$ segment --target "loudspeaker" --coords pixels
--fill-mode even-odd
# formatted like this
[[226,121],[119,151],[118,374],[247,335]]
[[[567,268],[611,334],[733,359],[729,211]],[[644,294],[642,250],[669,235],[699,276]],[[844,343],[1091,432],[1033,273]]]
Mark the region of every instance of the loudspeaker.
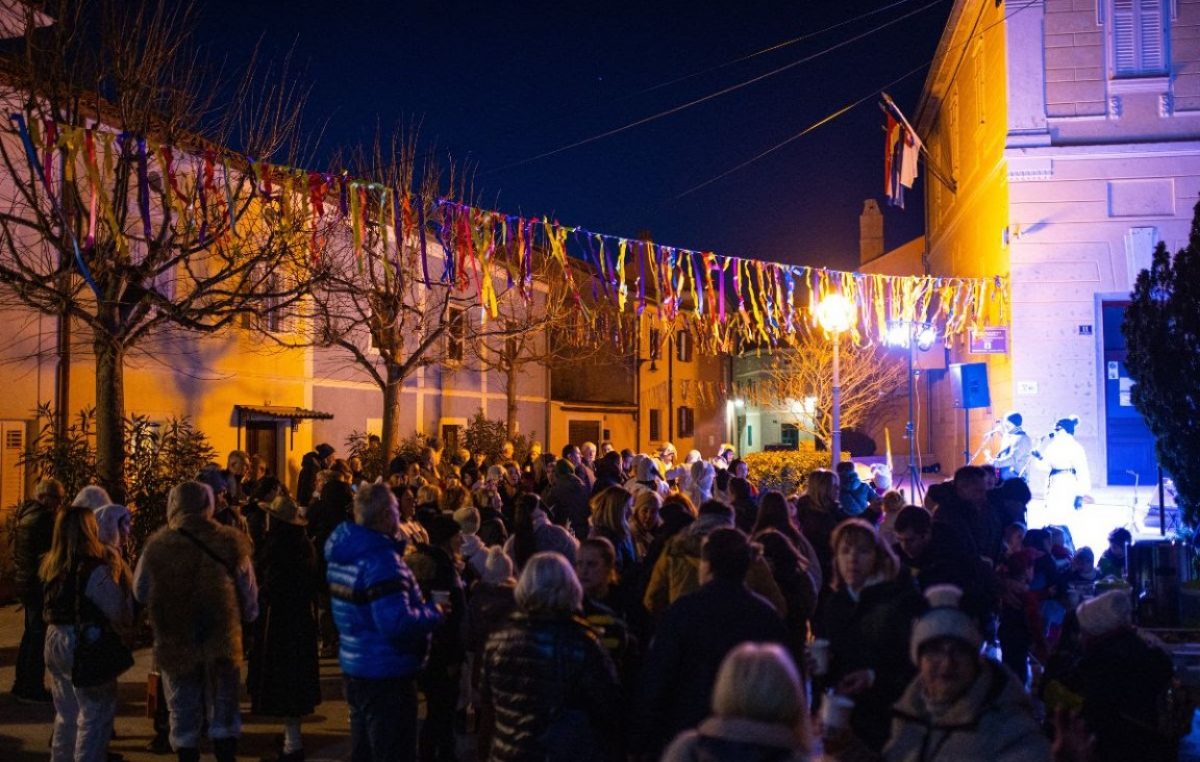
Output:
[[954,408],[969,409],[990,407],[990,399],[986,363],[952,363],[949,367]]

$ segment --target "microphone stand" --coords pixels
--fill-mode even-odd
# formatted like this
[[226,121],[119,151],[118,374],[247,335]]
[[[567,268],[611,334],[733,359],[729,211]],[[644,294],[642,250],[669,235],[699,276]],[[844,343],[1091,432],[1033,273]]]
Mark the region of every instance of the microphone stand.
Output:
[[969,466],[980,455],[987,445],[991,438],[1001,431],[995,427],[985,434],[982,439],[979,447],[971,456],[967,463]]

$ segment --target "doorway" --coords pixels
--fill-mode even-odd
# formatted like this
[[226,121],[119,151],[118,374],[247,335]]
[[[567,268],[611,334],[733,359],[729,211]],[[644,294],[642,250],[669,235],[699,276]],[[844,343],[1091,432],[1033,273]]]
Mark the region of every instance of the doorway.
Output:
[[250,421],[245,424],[246,436],[246,452],[251,456],[257,455],[266,466],[267,474],[273,476],[280,477],[279,467],[282,459],[280,424],[273,421]]
[[1128,301],[1104,301],[1102,305],[1103,326],[1104,394],[1106,425],[1106,476],[1108,485],[1126,485],[1155,483],[1157,476],[1157,463],[1154,452],[1154,439],[1141,415],[1134,406],[1131,398],[1134,381],[1129,377],[1125,362],[1128,353],[1121,327]]

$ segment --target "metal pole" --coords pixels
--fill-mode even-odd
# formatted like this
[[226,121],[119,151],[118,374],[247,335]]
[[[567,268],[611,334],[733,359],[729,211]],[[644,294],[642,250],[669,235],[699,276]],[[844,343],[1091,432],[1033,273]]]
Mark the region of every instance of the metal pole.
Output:
[[837,331],[833,333],[833,373],[832,406],[831,457],[832,468],[836,469],[840,461],[841,447],[840,408],[840,335]]
[[1161,465],[1158,465],[1157,470],[1159,502],[1160,535],[1165,536],[1166,532],[1165,507],[1165,488],[1163,471]]
[[910,503],[915,503],[919,491],[919,473],[915,458],[915,427],[914,380],[915,330],[914,326],[910,325],[908,355],[908,417],[905,436],[908,441],[908,470],[910,498]]
[[969,420],[970,412],[969,408],[964,407],[965,434],[964,447],[964,465],[970,465],[971,458],[970,441],[970,422]]

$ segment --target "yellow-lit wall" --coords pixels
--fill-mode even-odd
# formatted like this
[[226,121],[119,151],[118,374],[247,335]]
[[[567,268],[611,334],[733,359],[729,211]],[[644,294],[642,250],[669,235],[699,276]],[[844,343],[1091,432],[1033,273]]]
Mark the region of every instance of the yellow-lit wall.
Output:
[[[954,191],[927,170],[923,174],[927,212],[926,225],[932,275],[981,276],[1006,275],[1009,271],[1007,238],[1009,198],[1004,151],[1007,129],[1005,26],[1002,22],[1009,6],[985,0],[967,0],[956,3],[914,123],[941,174],[955,181]],[[987,362],[991,408],[970,411],[971,441],[964,444],[964,412],[953,408],[948,373],[932,382],[932,426],[934,453],[925,457],[927,463],[938,459],[948,471],[963,463],[963,450],[973,451],[980,446],[979,436],[990,428],[992,421],[1013,405],[1010,355],[969,355],[965,338],[953,343],[950,362]]]

